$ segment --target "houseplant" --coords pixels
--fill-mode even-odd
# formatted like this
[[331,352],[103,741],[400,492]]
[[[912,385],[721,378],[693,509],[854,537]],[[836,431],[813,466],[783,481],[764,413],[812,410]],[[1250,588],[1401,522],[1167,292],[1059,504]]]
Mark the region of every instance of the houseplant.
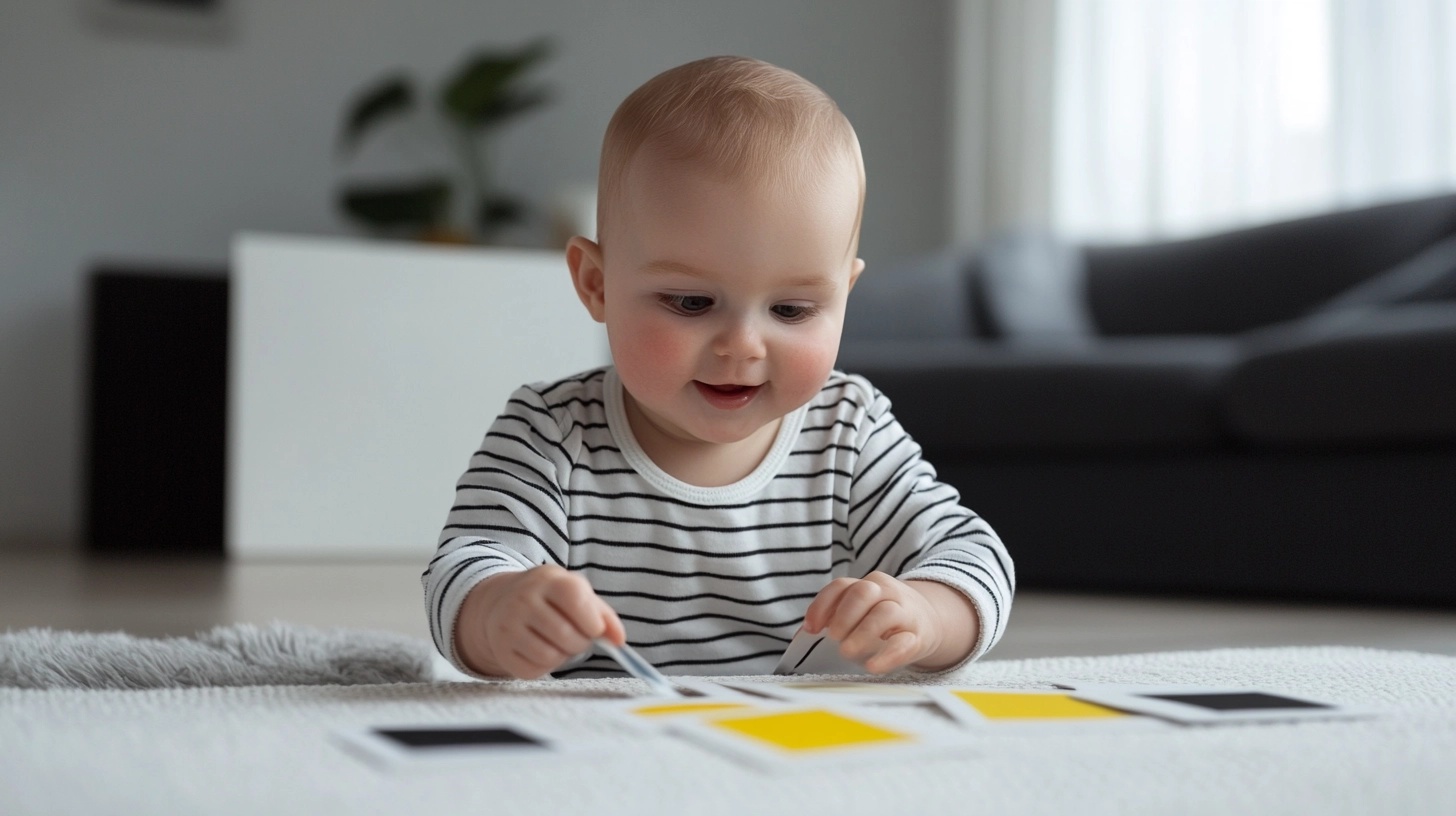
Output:
[[[512,50],[481,49],[468,57],[437,89],[434,112],[442,123],[446,151],[453,155],[458,172],[429,174],[411,179],[346,181],[338,191],[337,204],[345,215],[376,233],[452,242],[491,242],[503,227],[520,220],[527,211],[522,199],[498,188],[491,176],[488,150],[491,138],[501,127],[547,102],[550,94],[545,86],[530,84],[526,74],[549,55],[552,46],[544,37]],[[396,71],[361,89],[347,105],[341,126],[338,148],[341,157],[351,156],[369,133],[387,120],[403,115],[422,116],[432,112],[424,109],[415,81],[406,73]],[[464,195],[466,217],[457,216],[456,194]]]

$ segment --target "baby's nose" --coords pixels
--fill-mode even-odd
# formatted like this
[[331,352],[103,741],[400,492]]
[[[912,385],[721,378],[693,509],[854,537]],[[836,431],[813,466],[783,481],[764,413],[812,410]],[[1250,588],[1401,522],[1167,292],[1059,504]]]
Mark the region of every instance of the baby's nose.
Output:
[[714,351],[717,355],[737,359],[755,359],[762,358],[766,352],[762,333],[752,318],[736,318],[729,321],[715,338]]

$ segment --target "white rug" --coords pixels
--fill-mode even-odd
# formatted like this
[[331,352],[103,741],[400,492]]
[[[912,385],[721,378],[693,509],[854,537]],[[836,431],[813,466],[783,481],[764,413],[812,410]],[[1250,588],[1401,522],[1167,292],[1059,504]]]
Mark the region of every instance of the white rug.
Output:
[[[982,662],[947,681],[1029,688],[1057,679],[1125,683],[1251,686],[1390,711],[1370,720],[1077,735],[986,735],[975,750],[922,762],[818,768],[780,777],[764,774],[677,739],[624,732],[600,716],[600,700],[641,692],[636,680],[585,680],[526,683],[419,683],[365,686],[280,686],[110,691],[0,689],[0,813],[19,814],[474,814],[819,814],[1041,814],[1456,813],[1456,657],[1329,647],[1237,650]],[[486,721],[506,716],[531,718],[566,731],[615,741],[620,749],[590,762],[564,761],[500,770],[384,773],[334,746],[328,736],[340,728],[387,724]]]

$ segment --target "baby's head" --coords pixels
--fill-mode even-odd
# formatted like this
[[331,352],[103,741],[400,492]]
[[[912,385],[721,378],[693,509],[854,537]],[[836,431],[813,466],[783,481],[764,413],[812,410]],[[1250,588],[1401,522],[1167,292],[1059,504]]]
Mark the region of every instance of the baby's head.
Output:
[[864,172],[857,139],[848,121],[825,92],[796,74],[756,60],[716,56],[674,68],[649,80],[622,103],[608,126],[603,145],[599,182],[597,242],[577,236],[568,245],[568,260],[580,296],[594,318],[606,323],[614,361],[627,394],[634,432],[689,443],[734,444],[773,432],[779,418],[807,402],[823,385],[837,355],[846,297],[863,266],[856,256],[864,193]]
[[611,230],[623,227],[630,175],[641,162],[663,162],[789,195],[802,186],[823,183],[826,174],[851,171],[858,181],[853,239],[857,243],[865,184],[859,144],[853,128],[833,100],[817,86],[791,71],[754,59],[721,55],[675,67],[650,79],[622,102],[607,126],[599,166],[598,243],[609,244]]

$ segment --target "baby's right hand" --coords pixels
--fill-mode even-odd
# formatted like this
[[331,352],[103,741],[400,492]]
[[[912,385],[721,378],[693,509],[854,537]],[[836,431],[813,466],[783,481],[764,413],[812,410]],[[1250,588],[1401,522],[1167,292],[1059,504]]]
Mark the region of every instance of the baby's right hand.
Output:
[[462,607],[456,629],[465,662],[488,674],[501,674],[529,680],[548,674],[574,656],[587,650],[593,638],[603,637],[619,645],[625,642],[625,630],[614,610],[598,597],[584,577],[550,563],[520,572],[499,575],[486,580],[472,590]]

